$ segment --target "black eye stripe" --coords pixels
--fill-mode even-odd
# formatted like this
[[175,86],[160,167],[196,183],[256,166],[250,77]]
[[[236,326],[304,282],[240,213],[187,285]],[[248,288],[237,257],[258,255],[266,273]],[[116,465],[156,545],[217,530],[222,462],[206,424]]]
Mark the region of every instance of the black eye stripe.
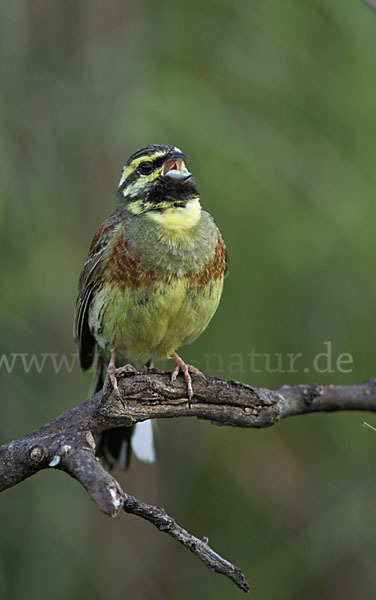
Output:
[[[157,157],[152,160],[145,160],[144,162],[152,165],[152,170],[153,171],[158,168],[161,167],[168,158],[169,156],[169,152],[168,154],[160,156]],[[141,162],[139,166],[141,166],[142,163]]]
[[152,161],[153,169],[154,171],[157,167],[158,168],[163,165],[166,160],[168,159],[169,153],[165,155],[157,157]]
[[[158,168],[161,167],[168,158],[170,153],[169,152],[164,155],[157,157],[151,161],[146,160],[142,162],[150,163],[152,167],[152,171],[151,170],[149,174]],[[140,163],[121,185],[120,188],[122,190],[129,185],[133,183],[140,177],[140,173],[138,169],[142,163]]]

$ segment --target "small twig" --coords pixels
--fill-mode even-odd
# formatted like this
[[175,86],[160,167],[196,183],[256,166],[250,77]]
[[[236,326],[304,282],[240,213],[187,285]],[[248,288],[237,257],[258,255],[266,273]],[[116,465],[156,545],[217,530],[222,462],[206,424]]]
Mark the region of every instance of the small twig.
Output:
[[376,1],[374,0],[361,0],[363,3],[364,4],[373,10],[376,11]]
[[138,500],[133,496],[126,494],[124,507],[125,512],[139,516],[151,522],[159,531],[167,533],[178,541],[193,553],[206,564],[208,568],[231,579],[239,588],[246,592],[250,589],[242,571],[230,562],[223,558],[212,549],[208,544],[207,537],[202,540],[196,537],[177,524],[174,519],[167,514],[163,508],[157,507]]
[[287,386],[275,391],[254,387],[237,382],[211,378],[194,378],[194,401],[190,407],[186,397],[186,387],[183,377],[171,384],[170,374],[153,371],[119,378],[120,400],[114,392],[104,396],[99,392],[88,400],[27,435],[0,447],[0,492],[46,468],[56,468],[66,472],[80,482],[101,511],[110,516],[117,516],[122,508],[151,522],[161,531],[165,531],[194,553],[213,571],[227,575],[241,590],[248,591],[248,586],[240,569],[221,557],[208,546],[206,539],[200,540],[182,528],[160,508],[146,504],[125,493],[116,480],[103,467],[95,456],[94,435],[113,427],[127,426],[151,418],[194,417],[205,419],[220,425],[257,428],[268,427],[277,423],[280,419],[308,413],[347,410],[376,411],[376,380],[353,386],[322,386],[318,384]]
[[376,432],[376,428],[368,423],[369,422],[363,422],[362,425],[363,427],[367,427],[375,432]]

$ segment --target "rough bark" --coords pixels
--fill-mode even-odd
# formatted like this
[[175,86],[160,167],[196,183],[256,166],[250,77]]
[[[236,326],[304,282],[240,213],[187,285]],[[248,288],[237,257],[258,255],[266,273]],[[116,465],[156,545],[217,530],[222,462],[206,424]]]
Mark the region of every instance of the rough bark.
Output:
[[170,374],[153,371],[146,373],[134,373],[119,379],[121,400],[113,393],[104,395],[100,392],[81,404],[25,436],[0,447],[0,491],[9,488],[45,468],[55,468],[66,472],[81,483],[102,512],[113,517],[118,515],[121,510],[144,518],[179,541],[197,556],[211,569],[228,577],[242,590],[248,591],[249,587],[241,570],[220,556],[211,549],[206,538],[201,540],[182,528],[161,508],[144,503],[127,494],[112,475],[106,471],[95,455],[94,435],[108,428],[132,424],[152,418],[193,417],[210,420],[214,424],[259,428],[271,426],[283,418],[314,412],[329,412],[343,410],[376,411],[376,380],[350,386],[322,386],[318,384],[290,386],[285,386],[276,391],[251,386],[234,381],[227,381],[215,378],[194,378],[194,400],[192,406],[188,405],[183,377],[171,385]]

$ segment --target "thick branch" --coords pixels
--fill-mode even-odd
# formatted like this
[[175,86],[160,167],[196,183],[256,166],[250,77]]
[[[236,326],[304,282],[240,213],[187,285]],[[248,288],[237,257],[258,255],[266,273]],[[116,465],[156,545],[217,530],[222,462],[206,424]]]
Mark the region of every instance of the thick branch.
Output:
[[105,514],[115,516],[123,509],[128,512],[149,520],[159,529],[168,533],[199,557],[209,568],[230,578],[244,591],[249,590],[243,575],[239,569],[218,555],[208,546],[207,541],[196,538],[182,528],[160,508],[140,502],[123,491],[116,480],[103,467],[95,456],[94,435],[113,427],[127,426],[151,418],[167,418],[188,416],[206,419],[216,424],[258,428],[271,426],[283,418],[313,412],[323,412],[343,410],[376,411],[376,380],[353,386],[322,386],[318,384],[290,386],[285,386],[276,391],[258,388],[236,382],[212,378],[194,378],[194,401],[191,407],[187,403],[185,382],[182,377],[172,385],[169,374],[154,371],[146,373],[138,373],[119,379],[121,401],[112,393],[102,397],[102,391],[79,406],[69,411],[24,437],[0,447],[0,491],[10,487],[45,468],[58,468],[68,473],[82,484],[92,499]]
[[112,393],[102,398],[101,392],[36,430],[17,440],[0,447],[0,491],[12,486],[48,466],[55,455],[62,454],[61,448],[69,444],[70,438],[80,433],[86,436],[90,433],[94,435],[112,427],[128,426],[150,418],[197,417],[222,425],[259,428],[271,426],[283,418],[314,412],[326,412],[343,410],[376,411],[376,380],[371,380],[362,384],[349,386],[322,386],[318,384],[285,386],[276,391],[253,387],[242,383],[214,378],[203,379],[194,376],[194,400],[192,406],[188,405],[184,380],[181,376],[172,386],[169,374],[154,371],[147,373],[140,373],[119,379],[122,402]]

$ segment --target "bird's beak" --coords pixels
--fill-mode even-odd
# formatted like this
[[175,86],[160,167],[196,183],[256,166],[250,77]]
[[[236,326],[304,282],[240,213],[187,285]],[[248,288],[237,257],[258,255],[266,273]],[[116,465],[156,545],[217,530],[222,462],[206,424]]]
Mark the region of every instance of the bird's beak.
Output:
[[184,181],[191,177],[192,175],[186,168],[184,162],[184,158],[187,158],[187,155],[177,151],[172,151],[169,156],[168,160],[164,163],[163,175],[172,179]]

